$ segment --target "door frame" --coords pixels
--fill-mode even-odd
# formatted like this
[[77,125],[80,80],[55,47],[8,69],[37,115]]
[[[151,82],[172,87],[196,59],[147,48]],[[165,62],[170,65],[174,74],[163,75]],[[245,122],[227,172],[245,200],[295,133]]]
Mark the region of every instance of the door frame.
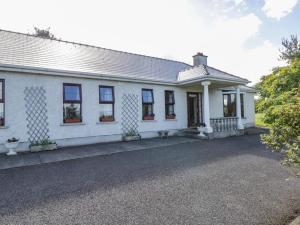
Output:
[[[189,94],[193,94],[197,96],[197,123],[199,124],[202,119],[202,93],[200,92],[187,92],[187,127],[194,127],[196,126],[192,126],[191,123],[189,113],[190,115],[189,102]],[[200,111],[201,109],[201,113]]]

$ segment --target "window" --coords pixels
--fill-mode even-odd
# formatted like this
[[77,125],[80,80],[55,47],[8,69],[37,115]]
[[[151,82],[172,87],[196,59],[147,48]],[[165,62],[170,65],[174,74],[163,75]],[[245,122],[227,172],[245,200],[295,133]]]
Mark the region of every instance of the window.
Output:
[[176,115],[175,114],[174,104],[175,105],[174,91],[165,91],[165,113],[166,119],[175,119]]
[[79,84],[63,84],[63,113],[64,123],[78,123],[82,122],[82,100],[81,85]]
[[244,94],[240,94],[241,108],[241,117],[244,118],[245,117],[244,114]]
[[154,104],[153,91],[152,89],[142,89],[142,106],[143,120],[154,120],[153,105]]
[[0,126],[4,126],[5,124],[5,114],[4,110],[5,98],[4,100],[5,92],[5,86],[4,82],[5,83],[3,79],[0,79]]
[[[235,117],[236,115],[236,94],[234,93],[230,93],[232,94],[223,94],[223,103],[224,117]],[[240,94],[241,108],[241,116],[243,119],[244,115],[244,98],[243,94]]]
[[111,86],[99,86],[99,102],[101,106],[100,114],[99,117],[99,121],[101,122],[105,122],[114,121],[114,88]]

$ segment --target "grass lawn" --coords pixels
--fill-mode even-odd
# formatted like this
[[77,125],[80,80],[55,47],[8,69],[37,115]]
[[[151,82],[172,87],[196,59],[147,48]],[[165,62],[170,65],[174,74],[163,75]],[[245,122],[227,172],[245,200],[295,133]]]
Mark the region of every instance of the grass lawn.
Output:
[[256,113],[255,118],[256,127],[257,126],[264,127],[268,127],[268,124],[266,124],[263,122],[264,116],[264,114],[262,113]]

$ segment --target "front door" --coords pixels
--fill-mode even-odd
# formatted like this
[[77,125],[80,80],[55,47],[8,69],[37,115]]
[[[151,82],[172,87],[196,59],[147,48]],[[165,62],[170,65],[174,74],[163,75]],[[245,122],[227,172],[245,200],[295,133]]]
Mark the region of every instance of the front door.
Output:
[[189,92],[187,94],[187,102],[188,120],[188,127],[197,127],[200,121],[200,106],[199,108],[200,102],[199,97],[199,93]]

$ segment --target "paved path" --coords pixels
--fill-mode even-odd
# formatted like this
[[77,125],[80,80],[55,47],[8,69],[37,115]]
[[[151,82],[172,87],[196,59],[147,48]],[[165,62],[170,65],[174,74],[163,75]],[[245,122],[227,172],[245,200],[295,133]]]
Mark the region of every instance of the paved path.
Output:
[[29,152],[19,153],[15,156],[8,156],[5,154],[0,154],[0,170],[3,169],[36,165],[47,163],[63,161],[82,158],[91,157],[102,155],[107,155],[122,152],[130,151],[143,150],[151,148],[167,146],[184,143],[199,141],[200,140],[182,137],[170,137],[162,139],[161,138],[143,139],[142,141],[124,142],[118,142],[102,143],[90,145],[72,147],[68,147],[62,148],[52,151],[47,151],[31,153]]
[[124,152],[105,156],[99,156],[4,170],[0,170],[0,225],[13,224],[27,225],[44,224],[135,224],[139,225],[156,224],[162,225],[167,224],[173,225],[180,224],[229,224],[246,225],[283,224],[294,211],[300,208],[300,179],[295,177],[278,163],[279,156],[266,150],[259,142],[258,136],[252,135],[208,141],[200,141],[160,147],[139,151]]

